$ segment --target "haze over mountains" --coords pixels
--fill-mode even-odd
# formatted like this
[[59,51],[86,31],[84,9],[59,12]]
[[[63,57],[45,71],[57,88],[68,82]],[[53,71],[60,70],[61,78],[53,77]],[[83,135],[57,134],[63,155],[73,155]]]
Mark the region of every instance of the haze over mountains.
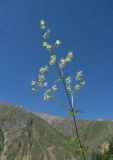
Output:
[[[40,113],[33,113],[24,109],[20,107],[2,104],[0,104],[0,160],[75,160],[71,146],[67,145],[65,142],[67,139],[67,137],[74,136],[74,133],[73,122],[67,119],[65,119],[61,117],[51,116],[46,114]],[[86,142],[86,146],[90,147],[89,148],[88,159],[90,158],[91,152],[92,149],[96,149],[100,146],[107,141],[108,141],[109,137],[113,135],[113,122],[111,121],[87,121],[79,120],[77,122],[78,124],[80,136],[84,139],[84,135],[87,136]]]

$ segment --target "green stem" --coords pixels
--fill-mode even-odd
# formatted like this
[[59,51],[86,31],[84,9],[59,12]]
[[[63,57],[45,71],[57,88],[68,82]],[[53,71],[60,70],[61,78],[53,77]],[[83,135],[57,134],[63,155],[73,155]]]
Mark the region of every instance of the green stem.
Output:
[[[58,62],[55,63],[59,74],[59,76],[61,79],[63,83],[63,84],[67,97],[70,107],[71,111],[74,112],[74,107],[72,106],[72,102],[71,102],[69,94],[66,87],[65,80],[64,79],[62,70],[60,69],[57,63]],[[81,148],[83,160],[86,160],[85,154],[84,154],[82,142],[81,142],[78,130],[76,119],[75,114],[73,114],[73,120],[76,134],[79,144],[80,148]],[[53,52],[51,52],[51,55],[53,55]]]
[[[82,142],[81,142],[79,134],[77,125],[76,120],[75,114],[73,114],[73,120],[76,133],[77,138],[79,143],[79,145],[82,151],[82,154],[83,160],[86,160],[85,154],[84,154]],[[59,72],[59,75],[62,80],[63,84],[67,97],[70,107],[71,111],[74,112],[74,107],[73,109],[72,103],[70,99],[70,97],[67,90],[66,86],[65,81],[61,72],[57,63],[56,64],[57,68]]]

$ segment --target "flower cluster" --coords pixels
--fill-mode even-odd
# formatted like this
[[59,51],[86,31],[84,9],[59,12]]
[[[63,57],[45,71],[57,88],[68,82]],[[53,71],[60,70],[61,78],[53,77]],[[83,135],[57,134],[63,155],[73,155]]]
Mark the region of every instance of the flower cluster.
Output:
[[36,80],[32,80],[31,82],[32,88],[33,86],[32,90],[36,92],[39,91],[38,88],[39,87],[46,87],[47,86],[47,82],[45,82],[46,78],[45,79],[45,75],[49,69],[50,68],[46,65],[45,67],[40,68],[37,82]]
[[[37,90],[41,88],[44,100],[53,100],[60,105],[64,107],[68,107],[69,111],[69,113],[68,117],[72,117],[74,121],[74,124],[76,124],[75,116],[79,113],[81,112],[75,108],[74,99],[75,98],[74,91],[76,95],[81,88],[81,87],[85,85],[85,81],[83,79],[83,72],[79,70],[76,74],[75,79],[75,85],[73,85],[72,81],[71,76],[65,76],[63,69],[66,65],[72,61],[73,57],[73,52],[68,52],[66,56],[63,58],[61,58],[59,62],[57,57],[55,54],[56,49],[62,45],[61,41],[57,39],[52,44],[49,40],[49,38],[51,34],[51,30],[47,28],[44,20],[41,20],[40,23],[40,27],[43,33],[42,32],[42,36],[43,40],[42,45],[50,54],[49,64],[39,69],[39,74],[37,80],[32,80],[31,84],[33,88],[31,89],[36,92],[40,92],[40,90]],[[62,104],[63,103],[56,99],[55,94],[58,89],[57,85],[52,85],[51,87],[48,87],[48,84],[46,78],[46,74],[48,71],[48,70],[54,74],[58,79],[53,83],[56,84],[57,81],[62,81],[64,86],[65,91],[67,95],[68,100],[70,104],[70,106]],[[84,149],[80,140],[79,139],[79,135],[76,137],[69,138],[69,140],[65,143],[69,143],[74,149],[75,157],[76,155],[79,160],[80,158],[80,156],[78,155],[82,154],[83,156],[84,157]],[[78,132],[78,129],[76,125],[75,126],[76,132]],[[52,68],[53,66],[53,70]],[[86,158],[82,158],[84,159]]]
[[33,81],[32,79],[31,84],[33,87],[36,83],[36,81],[34,80]]
[[52,98],[53,96],[52,91],[51,93],[51,89],[50,89],[46,90],[46,92],[44,94],[44,100],[48,100]]
[[51,88],[51,89],[46,90],[44,94],[44,100],[48,100],[54,97],[54,94],[57,90],[58,89],[56,85],[53,85]]
[[76,80],[79,81],[81,80],[83,76],[83,72],[82,71],[78,71],[76,75]]
[[49,64],[52,65],[56,63],[56,55],[52,55],[51,57],[50,55],[50,59]]
[[72,91],[71,84],[72,83],[71,78],[69,75],[66,79],[66,88],[69,93],[73,92]]
[[40,70],[39,70],[41,74],[45,74],[49,69],[50,68],[46,65],[45,67],[40,68]]
[[40,21],[40,26],[41,30],[44,30],[46,28],[45,23],[45,21],[43,20]]
[[61,45],[61,41],[60,40],[56,40],[55,45],[56,47],[60,47]]
[[45,39],[48,38],[51,32],[48,28],[42,37]]
[[50,68],[46,65],[45,67],[40,68],[39,72],[40,72],[39,76],[38,77],[38,86],[42,87],[46,87],[47,86],[47,82],[45,82],[46,78],[45,79],[45,75],[49,69]]
[[72,62],[71,61],[73,57],[73,52],[69,52],[66,57],[66,61],[68,62]]
[[47,42],[43,42],[42,46],[43,44],[43,48],[44,46],[48,51],[52,51],[53,48],[52,45],[51,45]]
[[62,58],[60,61],[59,66],[60,68],[64,68],[66,64],[66,60]]
[[45,81],[45,75],[43,74],[39,74],[38,79],[38,86],[42,87],[46,87],[47,86],[47,82],[43,82]]
[[36,81],[34,80],[31,81],[32,91],[37,92],[38,92],[38,88],[36,86]]
[[73,57],[73,52],[69,52],[66,57],[65,60],[63,57],[60,61],[59,66],[60,68],[64,68],[67,63],[70,62],[71,62],[71,61]]
[[53,85],[51,88],[51,89],[53,92],[57,91],[58,87],[57,89],[57,85]]
[[75,90],[78,92],[81,88],[83,86],[86,84],[84,80],[83,82],[83,72],[82,71],[78,71],[75,78],[77,83],[75,86]]

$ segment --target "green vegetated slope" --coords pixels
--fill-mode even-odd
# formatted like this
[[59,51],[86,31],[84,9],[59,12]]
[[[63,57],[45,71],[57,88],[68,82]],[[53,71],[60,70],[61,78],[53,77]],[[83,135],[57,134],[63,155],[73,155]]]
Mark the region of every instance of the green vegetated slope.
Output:
[[19,107],[1,104],[0,107],[0,160],[70,160],[74,159],[72,155],[70,146],[67,146],[65,143],[66,137],[58,131],[41,118],[36,116],[35,114],[28,111],[24,109]]
[[[66,137],[74,136],[74,131],[73,122],[67,119],[59,117],[52,116],[45,114],[36,113],[32,113],[20,107],[7,105],[3,104],[0,104],[0,160],[74,160],[74,159],[72,155],[72,148],[66,144],[65,143],[65,142],[67,138]],[[90,147],[89,148],[87,160],[91,160],[91,157],[90,159],[92,149],[98,149],[98,147],[108,140],[109,137],[113,135],[113,122],[111,121],[92,121],[78,120],[77,122],[79,130],[79,132],[83,140],[83,138],[85,134],[88,138],[86,141],[86,146]]]
[[[88,148],[89,146],[89,155],[92,151],[93,150],[97,150],[101,149],[101,145],[105,142],[110,140],[113,136],[113,122],[111,121],[97,120],[93,121],[83,120],[77,120],[77,124],[79,129],[80,136],[83,141],[84,137],[87,137],[85,144]],[[68,137],[73,136],[75,135],[75,131],[74,126],[72,121],[64,118],[53,116],[48,115],[46,114],[40,113],[36,114],[40,117],[41,117],[51,125],[54,127],[64,135]]]

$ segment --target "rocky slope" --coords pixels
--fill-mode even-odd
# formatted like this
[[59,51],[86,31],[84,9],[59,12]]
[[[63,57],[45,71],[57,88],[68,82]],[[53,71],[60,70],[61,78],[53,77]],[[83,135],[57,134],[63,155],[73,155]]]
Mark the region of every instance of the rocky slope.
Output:
[[74,159],[70,150],[71,150],[68,145],[67,147],[64,143],[66,139],[63,135],[41,118],[36,116],[36,115],[22,108],[14,106],[6,105],[0,105],[0,160],[70,160]]
[[[84,140],[82,139],[86,138],[86,146],[90,148],[90,150],[96,149],[104,150],[103,146],[102,148],[100,147],[104,145],[103,144],[107,143],[112,139],[113,135],[113,121],[97,120],[92,121],[86,120],[78,120],[77,123],[81,139]],[[67,137],[74,136],[75,134],[75,130],[73,126],[73,122],[72,121],[68,119],[55,116],[51,116],[43,113],[37,113],[37,116],[42,118],[52,126],[62,133],[63,135]]]
[[[73,156],[72,150],[71,146],[67,145],[65,142],[67,139],[67,137],[74,136],[74,131],[73,122],[67,119],[59,117],[51,116],[46,114],[40,113],[36,114],[26,110],[20,107],[7,105],[3,104],[0,104],[0,160],[76,160]],[[109,149],[109,145],[108,141],[111,136],[112,138],[113,132],[113,122],[111,121],[86,121],[78,120],[77,122],[79,130],[82,140],[83,141],[85,134],[88,138],[86,140],[86,144],[89,148],[87,160],[92,159],[90,158],[92,149],[96,149],[100,147],[100,151],[104,153],[104,150]]]

